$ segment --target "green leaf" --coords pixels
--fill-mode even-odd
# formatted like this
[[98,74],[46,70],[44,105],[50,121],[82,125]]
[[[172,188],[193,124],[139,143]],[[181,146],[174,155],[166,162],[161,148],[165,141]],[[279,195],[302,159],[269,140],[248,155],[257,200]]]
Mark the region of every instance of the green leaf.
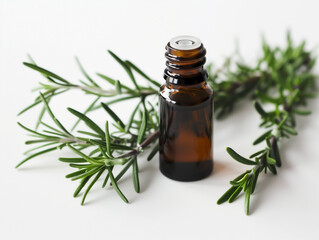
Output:
[[243,183],[242,187],[244,192],[246,192],[247,186],[249,186],[249,179],[246,179]]
[[147,123],[147,111],[144,105],[144,109],[142,118],[142,122],[139,129],[138,133],[137,144],[140,144],[142,141],[145,134]]
[[124,130],[125,126],[125,125],[115,112],[109,107],[104,103],[102,102],[101,104],[105,111],[111,116],[113,120],[121,126],[121,128],[123,128]]
[[276,160],[270,157],[268,153],[266,156],[267,163],[271,165],[275,165],[276,164]]
[[49,134],[56,135],[58,137],[65,137],[65,134],[62,134],[58,132],[48,131],[49,130],[44,130],[42,131]]
[[[43,101],[40,99],[38,100],[37,100],[33,103],[22,110],[18,113],[18,117],[19,116],[25,112],[41,103]],[[54,92],[54,94],[44,97],[48,100],[54,96],[56,96],[63,93],[68,91],[70,89],[65,89],[59,92]]]
[[253,143],[253,145],[256,145],[262,142],[263,141],[271,134],[272,130],[270,130],[266,132],[256,139]]
[[240,63],[236,63],[237,66],[240,70],[241,71],[244,73],[250,72],[254,69],[252,69],[248,66]]
[[252,187],[251,194],[254,193],[258,178],[260,172],[258,171],[257,171],[254,176],[255,177],[251,180],[252,184],[251,182]]
[[86,169],[82,169],[77,171],[76,171],[67,175],[66,174],[66,178],[71,178],[81,175],[86,172]]
[[122,88],[121,84],[119,80],[116,80],[115,85],[116,90],[117,94],[122,94]]
[[154,146],[153,150],[152,150],[147,158],[147,161],[153,160],[152,159],[156,154],[159,150],[159,144],[158,143]]
[[35,147],[28,150],[23,153],[23,155],[25,155],[29,154],[29,153],[39,149],[42,148],[53,145],[60,144],[56,142],[49,142],[49,143]]
[[87,195],[93,186],[103,173],[105,171],[106,167],[103,167],[98,173],[89,185],[86,190],[83,196],[81,203],[81,205],[83,205],[85,201]]
[[234,180],[230,181],[230,184],[234,186],[239,186],[243,184],[245,182],[249,175],[248,173],[244,173],[243,177],[239,179],[237,178],[235,178],[239,180]]
[[92,176],[96,174],[98,172],[104,167],[106,166],[96,166],[98,167],[94,167],[90,169],[84,173],[75,177],[74,177],[70,180],[74,181],[80,179],[82,179],[88,176]]
[[265,150],[261,150],[259,151],[258,151],[253,154],[249,156],[249,158],[253,158],[260,155],[265,152]]
[[135,65],[131,62],[127,60],[128,61],[125,61],[127,65],[128,65],[133,69],[139,74],[147,80],[156,86],[159,87],[161,86],[161,84],[153,80],[148,76],[140,69]]
[[[40,125],[42,119],[45,113],[46,109],[45,107],[42,107],[42,109],[38,117],[37,124],[36,122],[35,130],[37,130]],[[49,100],[48,101],[49,103]]]
[[84,164],[70,163],[69,165],[70,167],[82,169],[83,168],[87,169],[91,169],[95,167],[95,165],[89,164]]
[[99,87],[99,85],[89,76],[85,70],[77,57],[75,57],[75,59],[80,69],[83,74],[87,79],[88,81],[92,83],[95,87]]
[[247,170],[247,171],[239,175],[239,176],[232,180],[233,182],[242,181],[243,178],[249,173],[250,173],[250,170]]
[[[97,73],[97,75],[105,80],[110,83],[110,84],[115,86],[116,84],[116,80],[113,79],[103,74],[99,73]],[[126,90],[131,93],[134,93],[134,91],[130,88],[122,83],[121,84],[121,88],[125,89]]]
[[83,114],[71,108],[67,108],[70,113],[71,111],[71,113],[79,118],[84,121],[86,125],[94,131],[103,139],[105,138],[105,134],[103,130],[94,122],[89,118]]
[[257,101],[255,101],[254,105],[256,110],[263,118],[267,118],[268,115]]
[[108,50],[109,54],[122,66],[127,73],[130,78],[132,81],[134,85],[137,90],[140,90],[140,88],[136,82],[136,81],[132,72],[128,65],[115,54],[112,51]]
[[247,188],[245,195],[245,201],[244,203],[245,207],[245,211],[246,215],[249,215],[250,201],[251,191],[252,185],[250,184]]
[[128,123],[125,128],[125,132],[129,132],[130,129],[134,119],[134,117],[138,109],[141,102],[139,102],[133,111],[131,115]]
[[237,187],[233,186],[230,188],[218,199],[217,204],[219,205],[227,201],[234,192],[236,191]]
[[275,165],[267,165],[267,166],[271,172],[275,175],[277,174],[277,171]]
[[124,202],[127,203],[129,202],[125,196],[121,191],[118,186],[114,178],[112,171],[108,168],[109,177],[113,187]]
[[291,97],[289,106],[293,106],[292,105],[298,96],[298,95],[300,92],[300,90],[299,89],[295,89],[292,93],[292,96]]
[[56,138],[45,138],[47,139],[33,140],[29,140],[25,142],[26,145],[38,143],[49,142],[55,141],[53,142],[58,143]]
[[295,114],[302,115],[310,115],[312,112],[309,110],[303,110],[294,108],[293,111]]
[[[103,182],[102,187],[103,189],[105,187],[108,181],[109,177],[109,173],[108,172]],[[113,170],[113,166],[111,166],[109,167],[111,171]]]
[[79,131],[76,132],[90,136],[99,138],[101,136],[90,132],[84,131],[79,130]]
[[110,138],[108,125],[108,121],[106,121],[105,130],[105,137],[106,147],[106,151],[109,157],[110,156],[112,159],[113,157],[111,150]]
[[133,148],[129,146],[124,145],[116,144],[111,143],[111,146],[113,150],[133,150]]
[[46,138],[54,139],[58,140],[61,138],[54,136],[46,135],[33,130],[29,128],[28,128],[22,124],[18,122],[17,123],[18,125],[27,131],[39,136],[39,137]]
[[122,165],[124,165],[128,160],[125,158],[116,158],[112,159],[104,159],[104,164],[107,166]]
[[276,98],[277,97],[271,97],[268,95],[263,93],[259,93],[258,96],[259,99],[264,102],[268,103],[277,104],[281,104],[281,100],[280,97]]
[[65,134],[61,131],[45,123],[41,121],[41,125],[42,125],[48,128],[49,129],[50,129],[55,132],[57,133],[61,133],[59,134],[63,135],[67,137],[68,135]]
[[137,193],[141,192],[140,191],[139,175],[138,172],[139,172],[137,160],[137,159],[136,155],[133,159],[133,178],[134,188]]
[[[141,96],[139,95],[131,95],[129,96],[118,98],[115,99],[104,103],[109,106],[110,105],[115,103],[124,101],[136,98],[138,98]],[[93,106],[92,111],[94,111],[102,107],[101,105],[98,105],[94,107]]]
[[106,153],[100,145],[98,147],[99,152],[103,154],[101,155],[103,155],[105,159],[110,159],[111,157],[106,154]]
[[303,95],[304,97],[311,98],[316,98],[317,97],[317,93],[311,92],[304,92]]
[[39,92],[40,96],[40,97],[48,113],[57,126],[64,132],[69,135],[72,136],[72,134],[68,132],[65,128],[55,116],[51,110],[47,102],[47,101],[41,92],[40,93]]
[[271,155],[275,158],[276,162],[276,164],[279,168],[281,165],[281,159],[279,150],[276,138],[274,138],[271,144]]
[[30,54],[27,54],[27,56],[29,60],[32,64],[36,65],[36,62],[35,61]]
[[41,73],[45,74],[47,76],[53,77],[53,78],[62,82],[63,83],[69,84],[69,82],[63,78],[45,69],[33,64],[25,62],[23,62],[24,65]]
[[68,158],[60,157],[58,160],[62,162],[69,163],[87,163],[87,161],[85,159],[81,158]]
[[115,178],[115,181],[118,182],[127,171],[131,166],[133,163],[134,162],[133,159],[129,161],[128,162],[125,166]]
[[283,118],[277,126],[277,129],[280,129],[284,124],[287,120],[288,119],[288,115],[286,113]]
[[79,185],[75,191],[73,195],[73,197],[77,197],[78,195],[89,180],[92,176],[93,175],[89,176],[88,176],[82,179]]
[[102,147],[98,146],[99,147],[94,149],[87,155],[91,157],[96,154],[101,152],[100,148]]
[[[93,109],[96,103],[101,97],[99,95],[88,107],[84,112],[83,114],[85,115]],[[81,120],[81,118],[79,118],[75,123],[71,129],[72,132],[80,122]]]
[[106,145],[105,141],[98,139],[89,139],[89,141],[91,144],[101,146],[103,148],[105,148],[105,143]]
[[286,125],[282,125],[282,127],[281,128],[288,133],[292,135],[297,135],[298,134],[296,130]]
[[20,167],[23,164],[33,158],[40,155],[56,150],[57,150],[58,147],[51,147],[53,148],[49,148],[42,151],[38,152],[34,154],[33,154],[22,161],[18,164],[17,163],[16,168]]
[[242,186],[241,185],[237,187],[237,188],[230,197],[229,196],[228,202],[231,203],[235,200],[236,200],[237,196],[239,195],[242,190]]
[[231,148],[229,147],[227,147],[226,150],[231,157],[235,160],[241,163],[248,165],[256,165],[257,163],[248,159],[245,158],[240,155]]
[[99,165],[102,163],[97,162],[93,159],[82,152],[78,150],[69,144],[66,145],[74,152],[80,156],[88,162],[94,165]]

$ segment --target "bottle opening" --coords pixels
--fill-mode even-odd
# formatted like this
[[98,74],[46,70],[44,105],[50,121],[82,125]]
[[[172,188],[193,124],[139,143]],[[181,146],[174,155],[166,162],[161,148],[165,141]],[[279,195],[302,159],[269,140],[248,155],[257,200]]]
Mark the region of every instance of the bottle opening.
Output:
[[178,50],[192,50],[200,47],[202,43],[201,42],[198,38],[191,36],[184,35],[182,36],[178,36],[172,39],[171,38],[170,45],[171,47]]

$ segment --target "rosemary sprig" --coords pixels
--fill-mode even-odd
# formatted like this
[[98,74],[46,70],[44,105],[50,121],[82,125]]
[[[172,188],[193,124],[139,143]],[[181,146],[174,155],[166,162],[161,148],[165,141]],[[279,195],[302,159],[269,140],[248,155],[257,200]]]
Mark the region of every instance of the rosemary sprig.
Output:
[[[101,107],[100,100],[102,98],[113,98],[109,101],[105,102],[106,105],[110,105],[122,101],[129,100],[135,98],[145,98],[148,96],[157,94],[158,92],[157,88],[160,84],[150,78],[136,66],[130,62],[126,62],[120,59],[115,53],[108,51],[113,58],[123,67],[128,74],[135,87],[139,88],[133,89],[117,80],[97,72],[97,76],[102,80],[112,85],[115,89],[103,88],[85,71],[78,58],[75,59],[77,63],[86,80],[86,81],[80,80],[80,83],[71,82],[48,70],[38,66],[30,56],[30,63],[24,62],[24,65],[40,73],[44,76],[47,82],[41,82],[39,87],[34,90],[41,91],[47,102],[49,102],[51,98],[71,90],[80,90],[87,94],[96,96],[96,98],[87,108],[84,112],[84,115]],[[133,72],[133,71],[142,76],[149,83],[148,86],[137,85]],[[36,106],[42,102],[42,101],[39,95],[33,103],[28,106],[21,111],[17,114],[20,115]],[[39,116],[38,122],[36,124],[36,128],[38,127],[46,110],[44,106]],[[80,120],[80,118],[73,126],[72,131],[77,126]]]
[[[136,89],[132,89],[118,81],[101,74],[98,74],[101,78],[114,86],[115,90],[108,90],[102,89],[98,83],[89,76],[77,58],[76,60],[82,72],[86,78],[87,82],[82,81],[78,84],[73,83],[47,70],[36,65],[32,58],[30,63],[23,63],[27,66],[41,73],[49,83],[41,83],[37,90],[42,91],[32,104],[20,112],[19,115],[41,103],[44,105],[41,111],[35,131],[19,123],[18,124],[27,131],[32,134],[33,139],[26,141],[26,144],[37,144],[38,146],[26,152],[28,156],[15,167],[18,167],[35,157],[49,152],[67,147],[75,153],[79,157],[65,158],[60,158],[60,161],[67,163],[75,170],[65,177],[74,180],[80,180],[79,186],[74,193],[74,197],[77,197],[82,190],[87,185],[83,195],[81,204],[83,205],[88,193],[99,178],[104,177],[103,188],[109,182],[125,203],[129,202],[118,186],[118,182],[125,173],[131,168],[133,172],[133,181],[136,192],[140,192],[140,186],[138,174],[138,155],[144,151],[151,144],[158,139],[158,119],[156,108],[151,102],[147,100],[148,96],[158,94],[155,89],[159,84],[150,78],[137,67],[131,63],[122,60],[112,52],[109,51],[112,57],[121,64],[128,74]],[[75,89],[79,89],[88,94],[98,96],[83,113],[71,108],[67,108],[69,112],[74,115],[77,119],[72,129],[75,129],[79,122],[83,121],[90,130],[79,130],[74,134],[67,130],[55,116],[49,105],[51,98],[63,93]],[[116,102],[128,100],[134,98],[140,98],[139,102],[134,109],[127,124],[125,124],[115,112],[111,109],[110,105]],[[108,120],[104,129],[99,126],[91,119],[86,114],[99,108],[104,109],[111,119],[116,130],[110,133]],[[138,85],[133,74],[133,70],[150,82],[149,86]],[[48,124],[42,121],[44,113],[48,113],[53,123]],[[113,170],[117,167],[122,167],[118,175],[114,176]],[[107,97],[113,97],[111,101],[105,103],[100,100]],[[37,128],[42,127],[42,132]]]
[[[19,123],[19,125],[32,134],[33,139],[26,142],[26,144],[39,144],[25,153],[29,155],[18,166],[35,157],[67,146],[79,157],[69,158],[60,158],[60,161],[68,163],[75,171],[65,176],[73,180],[80,180],[80,184],[74,193],[75,198],[88,183],[83,197],[82,204],[90,190],[100,177],[104,177],[103,188],[109,180],[112,186],[124,201],[129,202],[118,186],[118,182],[125,173],[131,168],[134,187],[137,193],[140,188],[138,172],[138,162],[139,154],[158,138],[158,125],[157,104],[149,101],[147,97],[157,95],[160,84],[152,79],[130,61],[123,60],[109,50],[110,55],[122,66],[135,88],[133,89],[119,81],[98,72],[98,77],[112,85],[114,89],[104,88],[86,72],[77,58],[78,66],[87,80],[77,83],[71,82],[62,77],[36,65],[30,57],[30,63],[23,63],[27,66],[41,73],[46,79],[46,83],[41,83],[39,88],[41,92],[34,102],[19,113],[21,114],[38,105],[43,104],[35,130],[26,127]],[[263,40],[263,55],[257,62],[256,66],[251,67],[233,58],[227,58],[222,68],[216,70],[211,64],[207,68],[209,75],[208,82],[215,91],[215,112],[218,119],[224,117],[232,111],[238,101],[248,96],[255,100],[254,105],[262,120],[260,126],[268,130],[254,141],[255,145],[264,142],[266,146],[246,159],[229,147],[226,151],[239,163],[254,166],[230,182],[232,187],[218,200],[218,204],[235,201],[241,192],[245,192],[245,213],[249,213],[250,196],[254,192],[260,173],[269,171],[276,174],[281,164],[278,142],[283,138],[288,138],[297,134],[296,127],[295,114],[306,115],[310,112],[299,107],[307,103],[308,98],[315,96],[315,81],[317,77],[311,72],[316,60],[309,51],[305,51],[305,41],[298,46],[294,46],[288,32],[286,49],[278,47],[272,48]],[[95,100],[91,103],[83,113],[73,109],[67,109],[78,119],[71,130],[75,129],[80,121],[84,122],[90,130],[79,130],[74,134],[66,129],[54,115],[49,106],[50,99],[72,90],[80,90],[86,94],[96,96]],[[126,125],[110,107],[111,104],[137,98],[141,99],[133,110]],[[113,132],[109,131],[109,120],[103,129],[86,115],[98,109],[104,109],[111,118],[117,130]],[[140,75],[150,85],[146,86],[137,83],[134,73]],[[55,126],[43,122],[42,118],[45,113],[49,114]],[[158,151],[159,147],[156,143],[146,160],[151,160]],[[262,104],[273,105],[273,109],[269,111],[264,110]],[[115,177],[113,170],[118,167],[123,167]],[[42,132],[36,128],[43,127]],[[107,102],[104,98],[110,98]]]
[[[234,76],[244,75],[247,76],[236,85],[233,85],[226,90],[226,94],[222,95],[221,99],[226,99],[229,103],[225,105],[217,105],[220,115],[230,110],[235,102],[235,99],[240,98],[253,90],[254,106],[262,120],[260,127],[265,128],[265,132],[252,143],[256,145],[264,142],[266,146],[260,150],[252,154],[249,158],[245,158],[240,155],[231,148],[227,148],[228,154],[234,159],[243,164],[255,166],[241,174],[230,182],[232,186],[218,199],[217,203],[220,204],[227,201],[230,203],[236,200],[242,190],[245,194],[245,213],[249,215],[250,197],[254,192],[259,176],[262,172],[267,173],[267,170],[273,174],[277,174],[277,168],[282,165],[278,143],[282,139],[297,135],[296,126],[296,115],[308,115],[310,112],[299,107],[306,105],[308,99],[316,96],[315,85],[317,77],[312,72],[316,60],[311,53],[305,50],[305,42],[295,47],[288,32],[287,38],[287,46],[284,50],[277,47],[273,49],[264,41],[263,44],[263,55],[259,60],[257,66],[252,68],[245,65],[238,65],[238,72],[234,73]],[[267,111],[261,106],[260,102],[273,106],[271,110]],[[234,98],[227,95],[229,93],[234,94]]]

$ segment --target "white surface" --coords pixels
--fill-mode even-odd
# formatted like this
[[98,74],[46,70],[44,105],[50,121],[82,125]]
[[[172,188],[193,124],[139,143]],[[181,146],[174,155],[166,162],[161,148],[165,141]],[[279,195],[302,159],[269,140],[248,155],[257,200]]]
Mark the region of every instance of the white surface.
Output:
[[[76,54],[90,73],[101,72],[120,79],[126,78],[125,74],[105,51],[110,48],[121,57],[132,60],[150,75],[161,81],[164,68],[164,47],[172,37],[187,34],[199,37],[206,47],[208,61],[220,62],[234,50],[236,37],[239,41],[243,57],[253,60],[260,48],[260,34],[264,33],[271,44],[283,44],[286,29],[291,27],[293,38],[297,40],[306,39],[310,47],[315,47],[319,42],[318,21],[318,1],[269,1],[135,1],[0,1],[0,83],[1,121],[0,130],[1,162],[0,185],[0,240],[21,239],[232,239],[319,239],[319,183],[318,179],[319,159],[318,143],[319,115],[319,98],[310,102],[309,107],[313,112],[312,116],[298,119],[299,136],[281,144],[283,166],[276,177],[269,175],[262,178],[251,200],[251,216],[245,217],[243,210],[243,197],[232,204],[216,205],[217,198],[229,187],[228,181],[246,168],[230,159],[224,150],[228,145],[247,156],[255,149],[250,142],[262,132],[257,127],[260,119],[249,104],[239,104],[235,112],[226,120],[215,124],[215,170],[213,175],[202,181],[190,183],[173,182],[159,173],[156,159],[149,163],[142,164],[140,177],[142,193],[136,195],[129,177],[120,185],[131,203],[127,205],[122,202],[113,190],[95,187],[89,195],[85,206],[80,207],[80,198],[74,199],[72,194],[77,184],[63,177],[71,171],[66,165],[57,161],[58,153],[53,153],[33,160],[17,171],[13,166],[23,159],[22,152],[28,148],[23,143],[26,139],[25,132],[16,126],[17,120],[32,127],[39,109],[17,118],[15,114],[36,97],[30,91],[42,77],[24,66],[20,62],[27,60],[26,54],[30,53],[40,65],[74,81],[82,77],[72,57]],[[74,119],[65,109],[68,105],[83,111],[88,101],[80,94],[70,95],[55,100],[53,109],[59,118],[71,125]],[[124,117],[130,105],[125,105],[120,110]],[[101,114],[101,124],[105,120]]]

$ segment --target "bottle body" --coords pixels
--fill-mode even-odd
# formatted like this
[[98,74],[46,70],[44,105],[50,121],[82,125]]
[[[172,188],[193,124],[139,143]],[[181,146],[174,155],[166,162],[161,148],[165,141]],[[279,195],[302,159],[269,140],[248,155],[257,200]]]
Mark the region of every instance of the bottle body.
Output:
[[160,133],[159,140],[160,170],[166,176],[172,179],[182,181],[194,181],[204,178],[210,174],[213,168],[213,91],[206,82],[207,73],[203,67],[206,52],[202,45],[198,49],[192,50],[182,50],[179,56],[175,58],[170,55],[172,52],[171,47],[168,43],[168,60],[166,69],[164,75],[166,82],[160,89],[159,99],[160,109]]

